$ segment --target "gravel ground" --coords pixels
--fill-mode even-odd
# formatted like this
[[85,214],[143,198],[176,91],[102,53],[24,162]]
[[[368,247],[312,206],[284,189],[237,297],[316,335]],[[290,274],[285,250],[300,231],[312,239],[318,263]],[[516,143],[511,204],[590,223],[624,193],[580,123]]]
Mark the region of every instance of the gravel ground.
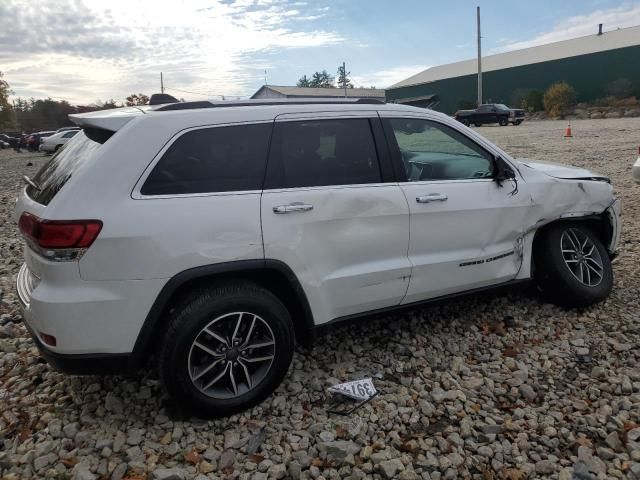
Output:
[[[4,478],[145,479],[238,478],[242,479],[319,478],[479,479],[516,480],[535,478],[640,478],[640,326],[638,308],[640,301],[640,188],[632,183],[629,167],[636,157],[640,119],[574,121],[572,139],[563,139],[565,123],[551,121],[527,122],[518,127],[484,127],[479,130],[516,156],[553,160],[591,168],[609,175],[624,201],[624,237],[621,257],[615,265],[615,287],[608,302],[583,311],[565,310],[544,303],[531,291],[456,301],[340,328],[319,340],[316,349],[297,351],[291,371],[276,393],[261,405],[244,414],[213,421],[188,417],[165,397],[154,373],[123,378],[71,377],[54,372],[41,361],[23,326],[13,285],[21,260],[21,242],[9,214],[23,174],[33,174],[45,160],[41,155],[0,151],[0,473]],[[328,413],[324,390],[329,383],[371,375],[381,395],[346,418]]]

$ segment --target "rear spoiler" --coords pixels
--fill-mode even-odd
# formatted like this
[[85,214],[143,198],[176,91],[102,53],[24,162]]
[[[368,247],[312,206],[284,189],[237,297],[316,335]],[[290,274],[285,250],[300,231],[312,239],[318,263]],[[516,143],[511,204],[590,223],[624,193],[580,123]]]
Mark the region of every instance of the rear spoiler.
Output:
[[90,128],[106,130],[113,132],[117,131],[134,118],[143,114],[150,108],[146,105],[141,107],[125,107],[78,114],[70,114],[69,119],[77,125],[83,128]]

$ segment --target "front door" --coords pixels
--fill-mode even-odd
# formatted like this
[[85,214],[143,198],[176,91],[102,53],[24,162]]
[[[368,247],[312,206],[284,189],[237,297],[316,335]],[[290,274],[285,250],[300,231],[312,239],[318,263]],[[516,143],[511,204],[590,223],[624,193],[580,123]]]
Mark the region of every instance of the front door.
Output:
[[[296,274],[307,296],[317,324],[353,314],[399,304],[406,293],[411,267],[407,255],[409,240],[409,211],[403,191],[387,172],[391,169],[388,151],[375,143],[372,129],[382,130],[377,113],[373,111],[319,120],[317,112],[311,119],[301,115],[287,115],[278,117],[275,124],[261,206],[265,258],[285,262]],[[386,170],[379,160],[386,161]]]
[[523,232],[523,210],[531,206],[523,181],[518,192],[510,181],[500,186],[493,180],[494,161],[491,153],[456,129],[434,120],[415,118],[384,118],[385,130],[401,173],[406,172],[406,181],[400,183],[409,204],[410,214],[410,239],[409,257],[413,267],[409,288],[403,304],[501,283],[513,279],[520,269],[521,261],[517,243]]

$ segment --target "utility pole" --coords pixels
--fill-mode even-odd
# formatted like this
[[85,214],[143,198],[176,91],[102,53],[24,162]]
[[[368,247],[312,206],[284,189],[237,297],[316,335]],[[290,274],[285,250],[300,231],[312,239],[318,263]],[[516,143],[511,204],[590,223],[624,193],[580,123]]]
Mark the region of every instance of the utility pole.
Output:
[[477,6],[477,44],[478,66],[478,75],[477,98],[477,105],[479,106],[483,103],[482,84],[482,80],[481,43],[481,31],[480,12],[480,8],[481,7]]
[[163,75],[163,72],[160,72],[160,77],[161,89],[161,93],[164,93]]
[[265,68],[264,73],[264,84],[266,87],[267,83],[267,71]]
[[347,80],[346,65],[344,61],[343,62],[343,71],[344,79],[343,77],[344,83],[344,96],[347,97]]

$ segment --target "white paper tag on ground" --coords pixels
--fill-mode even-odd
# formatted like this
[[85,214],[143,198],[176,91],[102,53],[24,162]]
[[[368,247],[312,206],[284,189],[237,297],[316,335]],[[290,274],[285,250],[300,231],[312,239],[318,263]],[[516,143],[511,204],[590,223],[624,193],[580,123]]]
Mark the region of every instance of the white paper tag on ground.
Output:
[[377,392],[371,378],[367,378],[335,385],[328,388],[329,392],[341,394],[357,400],[364,401],[373,397]]

